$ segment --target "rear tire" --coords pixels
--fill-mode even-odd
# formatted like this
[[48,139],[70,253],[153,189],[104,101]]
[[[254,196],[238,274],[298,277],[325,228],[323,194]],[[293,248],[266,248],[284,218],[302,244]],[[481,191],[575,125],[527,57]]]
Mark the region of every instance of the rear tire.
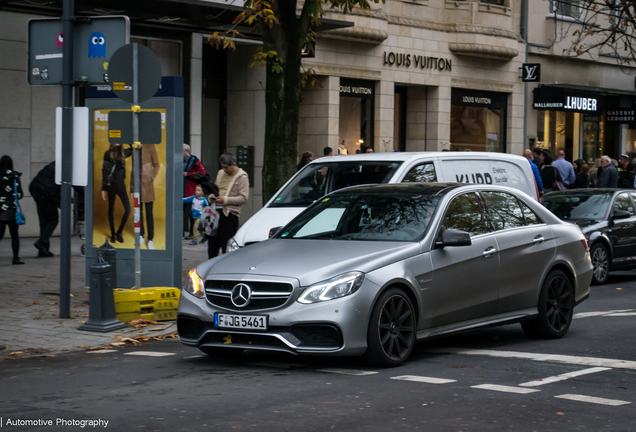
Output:
[[208,347],[198,347],[202,352],[208,355],[218,357],[229,358],[238,357],[244,351],[243,349],[235,348]]
[[376,303],[372,311],[367,332],[367,350],[364,356],[366,361],[372,365],[379,367],[396,367],[405,362],[412,352],[416,338],[416,318],[413,306],[407,295],[401,290],[397,288],[390,288],[382,294]]
[[593,274],[592,285],[601,285],[607,282],[610,264],[610,257],[607,248],[602,243],[598,243],[591,247],[590,255],[593,266]]
[[547,339],[557,339],[562,337],[567,333],[572,321],[574,305],[574,297],[572,287],[570,281],[565,273],[559,270],[553,270],[548,275],[544,281],[538,304],[539,315],[534,320],[522,322],[522,327],[528,336],[537,337]]

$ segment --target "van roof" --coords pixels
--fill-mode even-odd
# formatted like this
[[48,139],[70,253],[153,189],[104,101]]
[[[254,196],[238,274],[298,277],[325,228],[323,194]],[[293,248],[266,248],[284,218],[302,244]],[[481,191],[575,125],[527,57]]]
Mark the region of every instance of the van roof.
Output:
[[436,157],[446,159],[490,159],[492,158],[519,161],[525,157],[506,153],[484,152],[382,152],[380,153],[366,153],[347,155],[330,156],[318,158],[311,162],[311,164],[319,164],[328,162],[347,161],[407,161],[415,159]]

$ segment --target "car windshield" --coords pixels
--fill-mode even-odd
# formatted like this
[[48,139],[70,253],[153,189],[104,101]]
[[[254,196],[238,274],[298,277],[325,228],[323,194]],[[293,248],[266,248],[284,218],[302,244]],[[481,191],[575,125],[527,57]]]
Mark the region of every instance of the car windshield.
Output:
[[440,197],[424,194],[398,192],[390,195],[385,193],[344,193],[325,198],[319,203],[309,209],[282,230],[276,237],[283,239],[357,240],[370,241],[416,241],[425,233]]
[[574,193],[560,194],[548,194],[541,198],[541,203],[556,216],[563,220],[599,220],[603,219],[609,207],[611,200],[611,194],[591,194],[587,193],[573,194]]
[[354,161],[344,161],[321,164],[309,164],[281,192],[269,207],[306,207],[330,192],[351,186],[370,184],[388,183],[402,162]]

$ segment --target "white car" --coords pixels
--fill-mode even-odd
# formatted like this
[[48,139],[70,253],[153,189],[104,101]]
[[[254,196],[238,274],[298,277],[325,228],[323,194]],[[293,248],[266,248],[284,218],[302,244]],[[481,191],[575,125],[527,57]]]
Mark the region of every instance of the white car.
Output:
[[495,185],[512,187],[538,199],[538,192],[530,163],[526,158],[511,154],[487,152],[394,152],[390,153],[375,153],[325,157],[311,162],[290,179],[265,206],[248,220],[228,243],[227,251],[230,252],[242,247],[268,239],[272,229],[284,226],[311,204],[330,192],[351,186],[369,184],[413,182],[438,182]]

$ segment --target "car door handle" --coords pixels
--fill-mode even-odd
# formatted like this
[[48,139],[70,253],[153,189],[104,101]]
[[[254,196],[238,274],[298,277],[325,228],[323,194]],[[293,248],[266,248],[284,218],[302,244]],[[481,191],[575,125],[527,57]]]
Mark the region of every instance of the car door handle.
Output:
[[483,255],[485,258],[489,257],[493,255],[497,252],[496,248],[491,246],[491,247],[488,248],[484,250]]
[[535,244],[539,244],[543,242],[545,240],[543,236],[542,235],[538,235],[533,239],[533,243]]

